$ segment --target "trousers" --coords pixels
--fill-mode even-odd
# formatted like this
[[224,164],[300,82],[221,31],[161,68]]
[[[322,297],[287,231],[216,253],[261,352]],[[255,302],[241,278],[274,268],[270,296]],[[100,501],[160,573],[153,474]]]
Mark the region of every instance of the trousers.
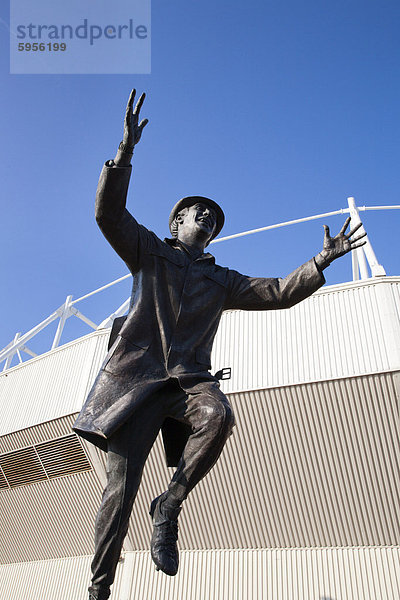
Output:
[[217,381],[208,378],[184,391],[181,380],[173,379],[160,383],[160,389],[154,391],[144,404],[140,406],[133,416],[112,435],[108,442],[107,463],[107,482],[95,523],[95,552],[92,564],[92,591],[107,589],[113,582],[124,539],[128,530],[129,520],[133,505],[140,483],[145,462],[165,419],[171,417],[188,425],[192,432],[189,436],[176,470],[168,487],[167,494],[168,502],[180,506],[192,489],[209,471],[217,461],[234,424],[233,412],[226,397],[220,389]]

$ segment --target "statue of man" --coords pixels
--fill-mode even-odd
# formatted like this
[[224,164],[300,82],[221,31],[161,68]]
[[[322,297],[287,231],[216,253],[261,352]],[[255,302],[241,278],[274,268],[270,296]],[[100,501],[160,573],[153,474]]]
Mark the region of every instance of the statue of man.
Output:
[[107,482],[96,522],[95,553],[92,565],[92,584],[88,591],[90,600],[106,600],[109,596],[133,504],[140,482],[144,464],[158,433],[162,430],[168,465],[177,467],[168,488],[151,503],[150,512],[153,522],[153,532],[150,545],[152,558],[158,568],[170,576],[178,571],[178,518],[183,501],[216,462],[234,425],[232,409],[217,380],[209,371],[211,348],[224,309],[261,310],[289,308],[309,296],[324,284],[323,270],[334,260],[362,244],[360,235],[349,241],[359,226],[346,234],[350,219],[346,220],[339,234],[332,238],[326,225],[323,251],[283,279],[249,277],[215,264],[215,258],[204,249],[223,227],[225,214],[217,203],[205,197],[193,196],[183,198],[173,208],[168,221],[172,238],[162,241],[153,233],[137,222],[125,208],[133,150],[140,139],[147,120],[138,121],[145,94],[141,96],[134,108],[135,89],[127,104],[123,138],[115,158],[104,165],[99,181],[96,200],[96,219],[104,235],[135,277],[132,307],[107,356],[85,404],[74,426],[76,432],[107,452]]

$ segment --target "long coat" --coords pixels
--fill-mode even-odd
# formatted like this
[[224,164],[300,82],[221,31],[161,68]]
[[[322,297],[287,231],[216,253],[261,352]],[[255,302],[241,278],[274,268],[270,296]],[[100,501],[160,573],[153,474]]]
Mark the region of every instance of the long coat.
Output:
[[[176,239],[160,240],[155,234],[139,224],[125,208],[126,199],[131,171],[131,167],[115,167],[112,162],[105,165],[100,176],[96,199],[96,219],[105,237],[127,265],[136,280],[132,307],[123,325],[118,338],[111,348],[83,408],[74,425],[76,432],[103,449],[107,449],[107,440],[135,411],[138,406],[149,401],[164,382],[171,378],[186,381],[188,373],[200,379],[213,379],[208,371],[211,367],[210,358],[213,342],[223,311],[227,309],[262,310],[289,308],[309,296],[326,282],[313,259],[298,268],[284,279],[247,277],[233,270],[216,265],[214,257],[207,252],[194,260]],[[176,464],[188,434],[169,421],[163,433],[167,454],[167,463],[171,466]]]

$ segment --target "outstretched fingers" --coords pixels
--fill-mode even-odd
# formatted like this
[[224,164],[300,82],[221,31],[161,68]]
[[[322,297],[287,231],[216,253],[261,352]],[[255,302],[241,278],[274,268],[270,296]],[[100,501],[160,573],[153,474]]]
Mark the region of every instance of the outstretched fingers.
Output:
[[359,236],[358,236],[348,241],[352,242],[350,243],[352,244],[360,240],[366,236],[367,235],[366,232],[361,233]]
[[131,130],[131,124],[132,108],[135,97],[136,91],[137,90],[133,89],[130,94],[126,109],[125,117],[124,122],[124,132],[125,130],[124,136],[129,134]]
[[359,229],[362,227],[362,223],[360,221],[354,228],[350,230],[346,237],[349,238]]
[[138,119],[141,107],[142,107],[145,97],[146,96],[145,93],[142,93],[133,111],[133,114],[136,119]]
[[137,90],[133,89],[130,94],[127,105],[126,109],[125,120],[129,119],[132,111],[132,108],[136,93],[136,91]]
[[142,94],[134,107],[136,92],[134,88],[130,94],[126,109],[124,124],[124,143],[130,147],[134,147],[140,139],[143,129],[148,122],[148,119],[142,119],[139,125],[138,123],[140,110],[143,104],[145,97],[145,93]]
[[347,217],[344,223],[344,224],[341,229],[338,235],[343,235],[349,225],[350,221],[351,221],[351,217]]
[[351,250],[353,250],[362,246],[366,244],[366,241],[362,241],[364,242],[356,243],[357,244],[351,243]]

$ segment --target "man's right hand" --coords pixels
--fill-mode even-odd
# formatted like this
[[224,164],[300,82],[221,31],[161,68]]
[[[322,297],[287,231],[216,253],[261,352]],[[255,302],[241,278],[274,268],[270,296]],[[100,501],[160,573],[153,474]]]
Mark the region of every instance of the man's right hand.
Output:
[[127,150],[133,151],[134,146],[138,143],[141,137],[143,129],[148,122],[148,119],[143,119],[138,125],[140,110],[145,98],[145,93],[142,93],[133,111],[132,110],[133,105],[136,93],[136,89],[133,89],[130,95],[127,106],[124,123],[124,129],[123,144]]
[[127,106],[125,115],[123,140],[120,145],[116,156],[113,163],[118,166],[126,166],[130,164],[130,160],[133,153],[134,146],[139,142],[144,128],[148,122],[148,119],[144,119],[139,123],[140,110],[145,98],[145,92],[141,95],[133,110],[132,110],[136,92],[134,88],[130,95]]

